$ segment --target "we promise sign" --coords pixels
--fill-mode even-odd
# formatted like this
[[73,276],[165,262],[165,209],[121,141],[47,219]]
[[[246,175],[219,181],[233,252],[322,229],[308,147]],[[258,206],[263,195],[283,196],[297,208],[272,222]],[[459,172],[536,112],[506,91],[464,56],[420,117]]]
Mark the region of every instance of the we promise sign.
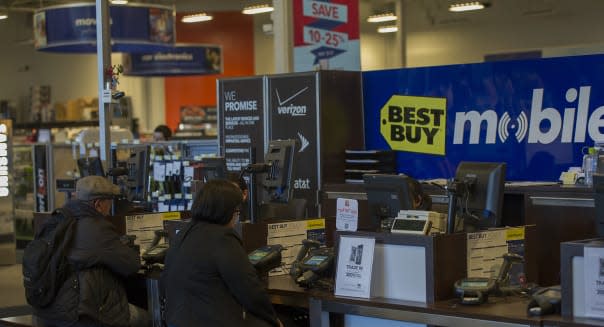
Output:
[[321,69],[360,70],[359,20],[358,1],[348,0],[314,1],[304,0],[294,0],[294,72],[311,71]]

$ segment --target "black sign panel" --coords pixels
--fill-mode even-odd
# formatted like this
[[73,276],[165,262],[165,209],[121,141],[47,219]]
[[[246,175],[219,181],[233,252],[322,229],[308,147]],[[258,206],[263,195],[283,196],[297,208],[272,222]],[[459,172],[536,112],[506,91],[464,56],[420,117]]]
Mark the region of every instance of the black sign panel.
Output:
[[228,171],[239,172],[244,167],[251,163],[262,162],[264,155],[264,120],[263,77],[254,77],[252,78],[230,79],[218,80],[218,108],[219,138],[221,155],[225,157]]
[[298,144],[294,158],[293,189],[293,198],[305,198],[308,203],[308,212],[310,217],[318,215],[317,204],[317,194],[319,187],[318,175],[319,163],[318,149],[319,144],[317,126],[318,116],[317,85],[316,73],[285,75],[268,76],[269,108],[269,140],[284,139],[296,139]]
[[47,154],[48,150],[46,144],[38,144],[34,146],[34,169],[35,191],[35,204],[36,202],[35,211],[38,212],[46,212],[50,210],[49,197],[50,188],[48,183]]

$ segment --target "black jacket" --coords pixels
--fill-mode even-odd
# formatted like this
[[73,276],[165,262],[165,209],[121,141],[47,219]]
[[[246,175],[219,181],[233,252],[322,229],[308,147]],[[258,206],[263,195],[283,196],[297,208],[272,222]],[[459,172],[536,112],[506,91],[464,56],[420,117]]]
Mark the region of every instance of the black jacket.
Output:
[[77,218],[74,239],[67,256],[69,261],[74,266],[74,271],[71,276],[60,289],[55,300],[48,308],[36,311],[36,315],[44,319],[59,322],[74,322],[79,321],[96,322],[104,326],[128,326],[129,320],[129,310],[127,296],[123,284],[123,277],[136,273],[140,267],[140,259],[138,253],[120,241],[120,237],[115,228],[108,220],[86,202],[74,200],[69,202],[62,208],[63,212]]
[[277,318],[264,286],[250,262],[242,246],[241,240],[232,228],[215,224],[191,221],[178,235],[171,245],[167,256],[165,270],[162,279],[166,294],[167,320],[170,326],[183,327],[196,326],[278,326]]

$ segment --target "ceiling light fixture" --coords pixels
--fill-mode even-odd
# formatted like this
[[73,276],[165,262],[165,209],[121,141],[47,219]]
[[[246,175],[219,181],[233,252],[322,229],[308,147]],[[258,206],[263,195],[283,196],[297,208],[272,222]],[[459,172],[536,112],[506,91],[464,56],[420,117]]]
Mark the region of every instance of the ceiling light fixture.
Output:
[[263,5],[250,6],[246,7],[242,10],[242,13],[247,15],[265,13],[271,12],[275,9],[273,7],[267,4],[263,4]]
[[118,5],[124,5],[128,3],[128,0],[111,0],[111,4]]
[[475,1],[473,2],[451,4],[449,8],[449,11],[454,12],[459,12],[477,10],[483,9],[487,7],[487,4],[481,2]]
[[8,18],[8,14],[4,13],[0,13],[0,20],[3,20]]
[[397,16],[392,13],[385,13],[381,14],[378,14],[372,15],[367,18],[367,22],[372,23],[377,23],[397,20]]
[[182,17],[181,22],[186,23],[193,23],[200,22],[209,21],[213,19],[213,16],[209,15],[205,13],[200,13],[196,14],[186,15]]
[[377,29],[378,33],[391,33],[396,32],[398,31],[398,27],[394,25],[390,26],[382,26]]

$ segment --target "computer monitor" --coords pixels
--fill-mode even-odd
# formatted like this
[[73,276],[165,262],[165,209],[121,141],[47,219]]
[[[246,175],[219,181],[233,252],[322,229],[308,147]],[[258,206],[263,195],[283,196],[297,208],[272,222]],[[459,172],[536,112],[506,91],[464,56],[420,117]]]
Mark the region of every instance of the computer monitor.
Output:
[[98,157],[86,157],[77,159],[77,164],[80,175],[80,177],[93,176],[104,176],[105,174],[102,165],[102,160]]
[[125,197],[130,201],[140,202],[147,201],[147,196],[149,191],[150,173],[150,147],[147,145],[132,145],[120,144],[111,150],[111,155],[112,168],[125,168],[127,171],[127,175],[120,176],[116,176],[114,181],[116,185],[120,186]]
[[225,179],[227,170],[225,157],[205,157],[201,159],[202,178],[204,183],[214,179]]
[[295,146],[296,140],[291,139],[287,140],[276,140],[270,141],[268,150],[264,159],[267,169],[266,173],[262,177],[260,183],[268,194],[268,200],[271,202],[287,203],[292,196],[292,178],[294,162]]
[[[460,162],[457,168],[456,174],[453,183],[455,190],[457,200],[456,204],[456,216],[463,218],[464,228],[468,231],[475,229],[483,229],[491,227],[499,227],[501,224],[501,219],[506,171],[506,163],[478,162]],[[455,226],[449,226],[448,230],[451,232],[455,231]],[[452,218],[449,223],[455,223]]]
[[374,230],[389,230],[389,227],[397,216],[400,210],[408,210],[415,209],[414,202],[421,194],[421,189],[417,186],[419,183],[411,177],[406,175],[384,174],[363,174],[364,184],[367,194],[369,215],[372,222],[371,227]]

